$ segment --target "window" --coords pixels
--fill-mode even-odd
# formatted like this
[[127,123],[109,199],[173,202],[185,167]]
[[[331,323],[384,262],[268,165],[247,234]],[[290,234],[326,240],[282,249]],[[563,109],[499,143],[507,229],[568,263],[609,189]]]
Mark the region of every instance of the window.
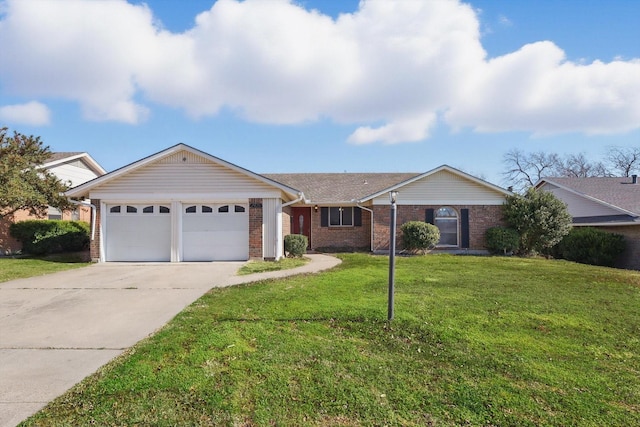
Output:
[[237,205],[235,205],[234,211],[237,213],[244,213],[245,211],[245,207]]
[[146,206],[148,207],[144,207],[142,212],[145,213],[154,213],[154,206]]
[[438,245],[447,246],[458,246],[458,216],[456,211],[450,207],[442,207],[436,210],[434,223],[438,228],[440,232],[440,240]]
[[133,206],[127,206],[126,211],[128,213],[137,213],[137,208]]
[[202,213],[211,213],[213,212],[213,208],[209,206],[203,205],[202,208]]
[[230,206],[226,205],[218,208],[218,212],[221,213],[228,213],[229,211],[229,207]]
[[197,209],[197,208],[194,204],[194,206],[187,207],[185,210],[186,213],[196,213]]
[[163,214],[168,213],[170,213],[170,208],[165,206],[160,206],[159,209],[159,213]]
[[329,207],[329,226],[353,226],[353,207],[348,207],[344,208],[342,207]]
[[61,220],[62,218],[62,211],[56,208],[49,206],[48,209],[48,219],[51,220]]
[[114,206],[110,208],[110,213],[120,213],[121,211],[121,206]]

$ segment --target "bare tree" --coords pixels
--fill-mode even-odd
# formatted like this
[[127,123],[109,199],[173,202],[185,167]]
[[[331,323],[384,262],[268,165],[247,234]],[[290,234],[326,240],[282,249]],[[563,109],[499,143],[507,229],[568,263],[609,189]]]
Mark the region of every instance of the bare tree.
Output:
[[557,176],[570,177],[576,177],[580,178],[585,177],[598,177],[611,176],[611,174],[602,162],[591,162],[585,157],[584,152],[576,155],[574,154],[569,155],[560,161],[555,172]]
[[503,174],[505,180],[517,191],[522,191],[527,188],[532,186],[542,177],[555,175],[562,162],[559,156],[555,153],[548,153],[540,152],[526,153],[521,150],[513,149],[506,153],[503,158],[503,162],[506,168]]
[[504,181],[508,182],[516,191],[521,192],[534,185],[539,179],[546,177],[603,177],[612,175],[603,162],[590,162],[583,153],[567,155],[563,157],[555,153],[536,152],[526,153],[516,148],[504,154],[503,161],[506,167],[503,173]]
[[625,177],[629,177],[635,169],[636,172],[640,167],[640,147],[609,147],[609,150],[607,154],[606,159],[615,175],[620,175]]

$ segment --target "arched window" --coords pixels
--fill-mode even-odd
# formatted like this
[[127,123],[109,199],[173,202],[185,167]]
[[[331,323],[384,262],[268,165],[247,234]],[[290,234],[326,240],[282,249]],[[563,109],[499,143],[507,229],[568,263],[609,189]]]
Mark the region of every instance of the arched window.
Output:
[[458,216],[456,211],[450,207],[442,207],[437,209],[435,213],[434,223],[438,228],[440,232],[440,240],[438,245],[445,246],[458,246]]

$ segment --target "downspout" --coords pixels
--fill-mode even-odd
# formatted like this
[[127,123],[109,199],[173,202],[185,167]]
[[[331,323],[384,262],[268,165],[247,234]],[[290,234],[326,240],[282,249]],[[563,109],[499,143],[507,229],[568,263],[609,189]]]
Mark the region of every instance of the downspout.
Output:
[[93,241],[95,236],[95,232],[96,214],[97,208],[94,204],[87,202],[81,202],[69,199],[68,200],[69,202],[76,205],[82,206],[86,206],[90,207],[92,215],[91,228],[91,240]]
[[366,207],[360,205],[360,201],[356,200],[356,206],[366,211],[370,212],[371,216],[370,225],[371,226],[370,251],[373,252],[374,250],[374,214],[373,210]]

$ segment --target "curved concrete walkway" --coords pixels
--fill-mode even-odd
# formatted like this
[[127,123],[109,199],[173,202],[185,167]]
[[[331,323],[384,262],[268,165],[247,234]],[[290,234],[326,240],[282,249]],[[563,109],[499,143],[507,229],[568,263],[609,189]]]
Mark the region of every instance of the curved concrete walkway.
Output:
[[239,276],[235,274],[244,262],[190,263],[171,264],[167,263],[107,263],[36,277],[0,283],[0,426],[14,426],[133,345],[162,327],[177,314],[212,288],[228,286],[307,273],[313,273],[332,268],[340,263],[339,259],[327,255],[309,254],[311,262],[295,269]]

